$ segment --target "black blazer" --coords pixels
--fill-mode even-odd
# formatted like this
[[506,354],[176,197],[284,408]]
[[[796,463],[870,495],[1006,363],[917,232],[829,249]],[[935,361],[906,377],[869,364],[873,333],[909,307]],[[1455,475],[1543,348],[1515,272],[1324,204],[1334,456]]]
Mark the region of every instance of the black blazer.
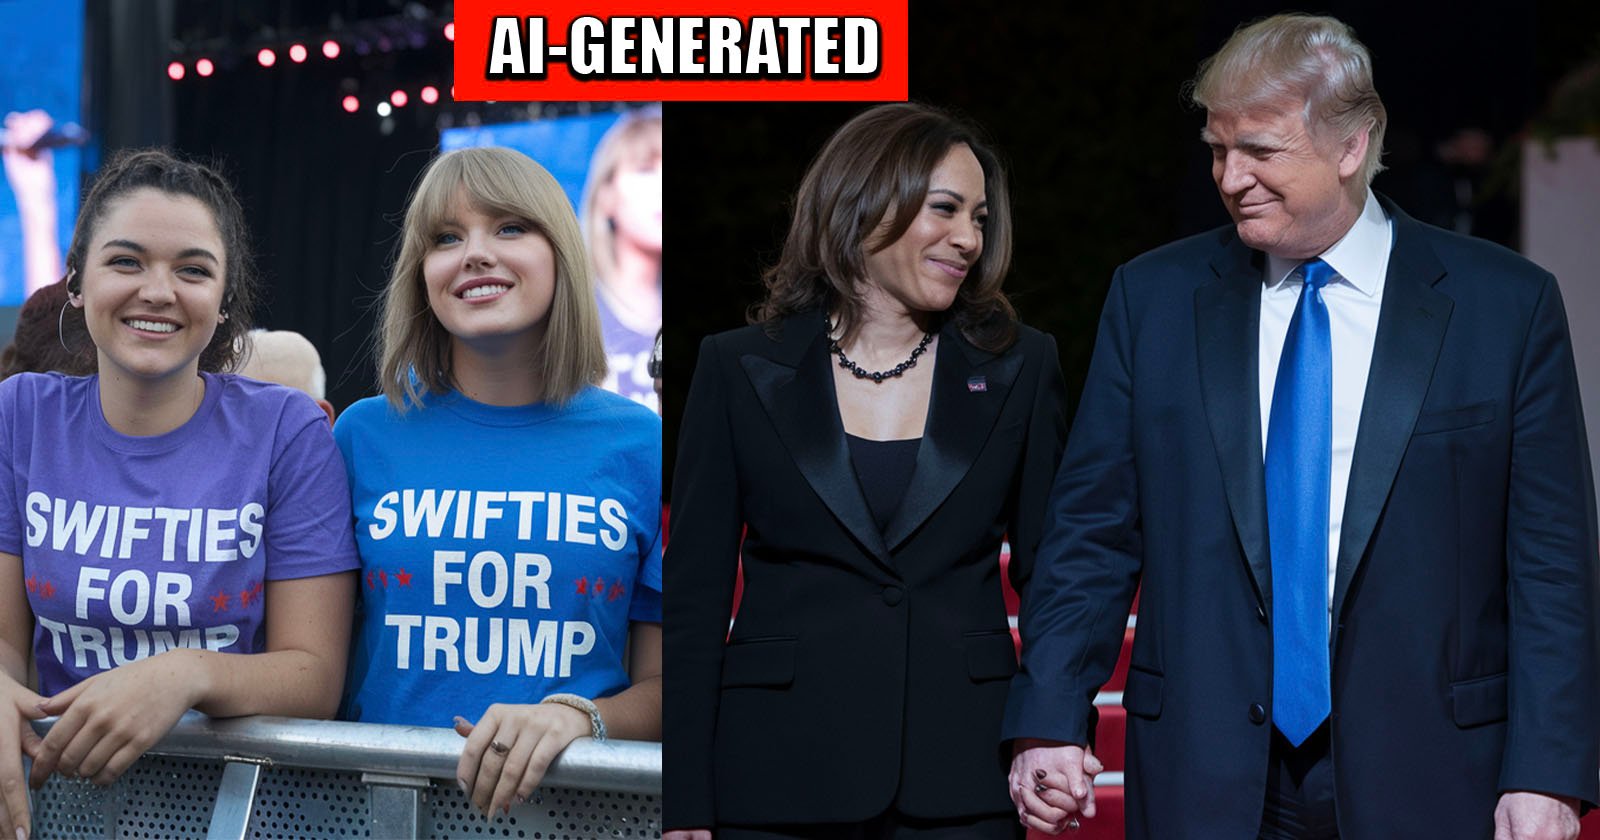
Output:
[[[1347,838],[1490,838],[1498,793],[1522,788],[1594,801],[1600,772],[1600,656],[1597,652],[1595,499],[1567,324],[1554,277],[1506,249],[1418,223],[1385,201],[1395,234],[1348,486],[1333,593],[1331,732],[1340,832]],[[1127,607],[1142,574],[1138,628],[1123,700],[1128,712],[1127,811],[1129,839],[1255,837],[1261,822],[1272,727],[1272,593],[1257,375],[1262,256],[1240,243],[1231,226],[1162,247],[1120,268],[1109,292],[1083,398],[1050,503],[1052,519],[1021,614],[1025,667],[1013,686],[1005,734],[1081,742],[1087,736],[1091,700],[1117,660]]]
[[[973,348],[952,325],[940,333],[926,430],[907,494],[884,534],[874,523],[855,476],[836,401],[823,317],[815,314],[786,318],[777,341],[755,326],[706,338],[687,402],[677,460],[666,577],[664,808],[667,828],[709,827],[716,824],[858,821],[895,807],[910,815],[935,818],[1010,810],[1004,776],[1010,759],[996,747],[1008,682],[1016,668],[997,560],[1003,534],[1011,534],[1013,582],[1021,588],[1029,575],[1050,482],[1064,441],[1063,390],[1054,340],[1025,326],[1011,349],[997,355]],[[742,552],[745,584],[737,621],[728,633],[736,566]]]

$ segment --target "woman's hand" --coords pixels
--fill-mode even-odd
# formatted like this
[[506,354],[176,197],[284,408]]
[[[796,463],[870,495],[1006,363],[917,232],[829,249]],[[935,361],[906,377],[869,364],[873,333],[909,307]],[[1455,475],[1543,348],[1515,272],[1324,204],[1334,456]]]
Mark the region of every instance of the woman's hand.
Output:
[[207,676],[195,651],[175,650],[99,673],[44,701],[39,707],[44,713],[61,716],[38,748],[30,777],[31,786],[39,788],[53,771],[65,776],[88,778],[98,785],[109,785],[173,727],[180,717],[202,697]]
[[38,755],[41,739],[31,728],[29,720],[41,718],[46,714],[38,708],[42,698],[4,674],[0,674],[0,836],[7,839],[22,836],[31,836],[31,819],[27,789],[24,783],[21,757],[24,753],[32,757]]
[[460,717],[455,718],[455,730],[467,738],[457,769],[458,783],[474,805],[488,815],[497,810],[509,810],[511,803],[525,801],[538,786],[552,761],[575,739],[592,734],[592,725],[588,715],[567,705],[553,704],[493,704],[475,725]]

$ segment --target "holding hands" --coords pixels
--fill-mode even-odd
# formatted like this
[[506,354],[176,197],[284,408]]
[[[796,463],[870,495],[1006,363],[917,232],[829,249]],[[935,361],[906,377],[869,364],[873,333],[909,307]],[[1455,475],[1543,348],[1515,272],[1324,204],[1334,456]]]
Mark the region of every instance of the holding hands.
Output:
[[1009,784],[1012,799],[1017,808],[1020,821],[1025,827],[1054,835],[1078,828],[1078,814],[1087,819],[1095,816],[1094,777],[1104,769],[1099,759],[1083,746],[1031,739],[1019,739],[1015,744]]

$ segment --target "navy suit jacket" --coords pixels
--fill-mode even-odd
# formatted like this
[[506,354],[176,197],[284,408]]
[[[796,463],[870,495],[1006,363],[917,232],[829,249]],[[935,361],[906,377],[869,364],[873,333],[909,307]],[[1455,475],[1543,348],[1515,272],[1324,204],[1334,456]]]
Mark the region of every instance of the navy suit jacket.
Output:
[[[1351,472],[1336,569],[1331,640],[1333,757],[1340,833],[1346,838],[1490,837],[1498,792],[1520,788],[1595,801],[1600,773],[1595,499],[1566,319],[1554,277],[1508,250],[1418,223],[1385,201],[1395,235]],[[1155,249],[1119,269],[1108,293],[1085,391],[1050,500],[1051,519],[1022,608],[1023,668],[1014,681],[1003,736],[1086,742],[1093,698],[1114,668],[1130,601],[1142,581],[1136,638],[1123,699],[1127,712],[1127,817],[1129,838],[1255,837],[1261,821],[1272,727],[1272,605],[1258,381],[1259,317],[1264,255],[1243,245],[1231,226]]]
[[[877,528],[856,478],[836,400],[823,316],[815,313],[785,319],[776,338],[753,325],[704,340],[685,409],[675,479],[670,543],[666,554],[664,816],[667,829],[736,824],[846,822],[870,819],[892,807],[915,817],[946,818],[1011,810],[1004,777],[1010,760],[997,743],[1007,689],[1018,664],[1003,601],[998,555],[1003,535],[1010,533],[1012,580],[1025,583],[1044,522],[1044,507],[1064,439],[1063,387],[1053,340],[1024,326],[1015,343],[1000,354],[979,350],[947,323],[935,353],[920,362],[934,367],[927,421],[910,485],[886,529]],[[736,621],[729,632],[736,567],[742,554],[745,586]]]

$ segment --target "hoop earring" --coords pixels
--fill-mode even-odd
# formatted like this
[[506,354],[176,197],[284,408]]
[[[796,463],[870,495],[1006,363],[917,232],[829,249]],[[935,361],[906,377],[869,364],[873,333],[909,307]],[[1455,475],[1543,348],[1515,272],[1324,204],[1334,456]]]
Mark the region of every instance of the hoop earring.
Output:
[[70,304],[70,300],[64,302],[58,317],[58,340],[64,351],[70,354],[74,352],[66,345],[64,337],[64,316],[67,308]]

